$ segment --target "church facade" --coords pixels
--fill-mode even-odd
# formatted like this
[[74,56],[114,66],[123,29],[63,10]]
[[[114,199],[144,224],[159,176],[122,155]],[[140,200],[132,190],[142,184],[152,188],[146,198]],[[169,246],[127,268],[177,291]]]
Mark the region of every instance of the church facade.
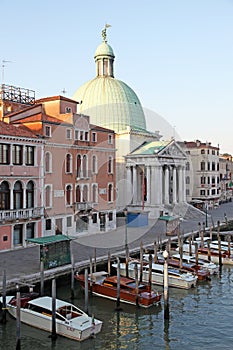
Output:
[[146,129],[146,119],[139,99],[136,94],[128,85],[114,77],[114,62],[115,56],[112,47],[107,43],[106,27],[102,30],[102,43],[98,46],[94,56],[96,67],[96,77],[82,85],[75,93],[72,98],[78,102],[78,112],[89,115],[92,123],[115,130],[116,136],[116,193],[117,199],[116,203],[117,211],[121,211],[126,207],[130,210],[148,210],[149,217],[153,218],[157,217],[166,212],[170,214],[173,212],[174,206],[186,202],[185,193],[185,162],[186,156],[175,140],[165,141],[160,141],[161,135],[157,132],[151,132]]

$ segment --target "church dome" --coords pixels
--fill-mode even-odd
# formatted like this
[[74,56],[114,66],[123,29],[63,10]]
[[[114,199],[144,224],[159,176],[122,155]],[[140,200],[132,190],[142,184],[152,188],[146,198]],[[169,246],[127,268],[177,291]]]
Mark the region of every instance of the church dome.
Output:
[[144,131],[146,130],[146,125],[145,116],[140,102],[136,94],[128,85],[121,81],[114,78],[113,65],[115,56],[111,46],[107,44],[106,35],[106,26],[102,33],[103,41],[97,48],[94,56],[96,64],[96,77],[83,85],[77,90],[73,96],[73,99],[79,102],[79,113],[89,115],[91,123],[107,128],[112,129],[117,133],[127,130]]

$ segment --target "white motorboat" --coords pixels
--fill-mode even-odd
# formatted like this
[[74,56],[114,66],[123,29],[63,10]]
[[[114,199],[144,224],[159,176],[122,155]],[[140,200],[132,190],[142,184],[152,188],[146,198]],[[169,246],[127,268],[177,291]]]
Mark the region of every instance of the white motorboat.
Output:
[[[209,271],[211,276],[212,275],[217,274],[219,269],[217,265],[215,263],[211,262],[206,259],[200,259],[198,256],[198,260],[197,262],[199,267],[202,269]],[[182,257],[182,261],[185,263],[192,263],[196,264],[196,260],[195,256],[190,256],[186,254],[183,254]],[[173,254],[172,257],[173,259],[180,260],[180,254]]]
[[[102,321],[90,316],[74,305],[68,302],[57,299],[55,300],[56,306],[56,333],[59,335],[80,341],[84,340],[100,332],[102,327]],[[20,299],[21,303],[20,314],[21,322],[40,329],[51,332],[52,328],[52,297],[47,296],[32,298],[29,293],[28,295],[21,295]],[[17,304],[16,297],[7,297],[7,311],[16,319]]]
[[[170,287],[173,287],[185,289],[189,289],[195,287],[197,283],[197,277],[191,273],[182,271],[178,269],[169,267],[168,270],[168,283]],[[164,281],[164,267],[162,264],[158,264],[152,263],[151,276],[151,283],[158,285],[163,285]],[[129,277],[135,278],[135,264],[137,265],[138,271],[138,276],[140,276],[140,262],[136,260],[128,263],[128,271]],[[149,264],[145,263],[143,264],[142,281],[145,282],[149,282]],[[120,273],[122,276],[126,276],[126,264],[124,263],[120,263]],[[116,263],[111,265],[115,268],[118,268]]]

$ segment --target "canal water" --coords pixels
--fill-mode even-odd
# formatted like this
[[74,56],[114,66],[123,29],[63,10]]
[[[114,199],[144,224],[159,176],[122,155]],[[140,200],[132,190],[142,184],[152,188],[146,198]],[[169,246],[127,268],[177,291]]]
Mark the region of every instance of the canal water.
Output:
[[[89,313],[100,319],[104,322],[102,332],[93,339],[87,340],[81,343],[60,337],[53,343],[47,332],[41,331],[25,325],[21,325],[21,350],[41,350],[45,349],[62,350],[89,350],[93,349],[120,350],[143,350],[147,349],[174,350],[201,350],[224,350],[233,349],[233,268],[224,266],[220,275],[212,277],[212,281],[199,283],[198,287],[189,291],[170,288],[170,321],[164,322],[163,304],[147,309],[137,308],[129,305],[121,304],[122,310],[116,311],[114,302],[94,296],[89,299]],[[8,316],[8,321],[6,325],[0,325],[0,350],[15,350],[16,328],[16,322]],[[70,293],[69,288],[69,280],[57,281],[57,298],[69,300]],[[76,281],[75,286],[75,297],[74,304],[84,308],[84,294]]]

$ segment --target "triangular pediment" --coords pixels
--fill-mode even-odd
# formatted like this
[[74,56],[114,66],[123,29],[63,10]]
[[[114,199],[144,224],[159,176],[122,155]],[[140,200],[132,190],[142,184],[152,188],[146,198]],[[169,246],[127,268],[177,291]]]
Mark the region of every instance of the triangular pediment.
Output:
[[158,152],[158,156],[161,157],[167,157],[178,158],[182,158],[182,159],[186,158],[186,154],[185,153],[179,145],[174,141],[173,141],[170,143],[165,147]]

